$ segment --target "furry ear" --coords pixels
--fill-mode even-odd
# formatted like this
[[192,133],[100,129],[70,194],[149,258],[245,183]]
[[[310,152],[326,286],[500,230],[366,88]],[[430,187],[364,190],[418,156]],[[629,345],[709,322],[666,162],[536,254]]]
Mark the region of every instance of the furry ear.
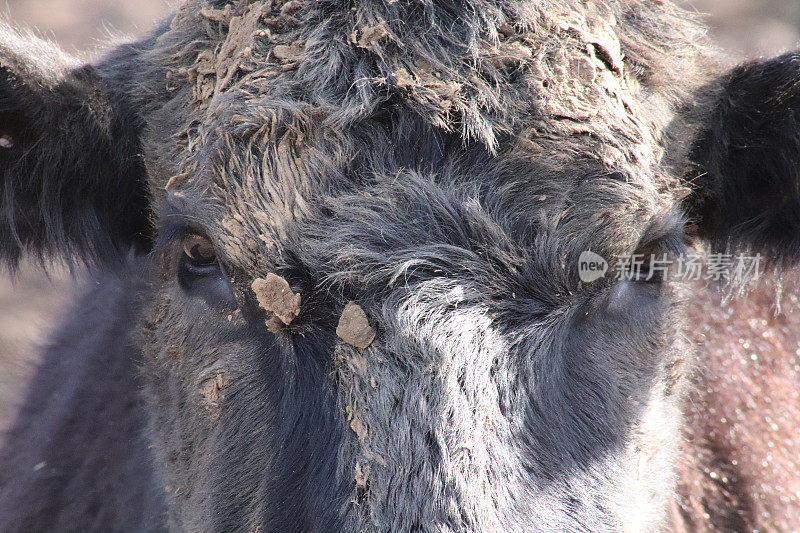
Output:
[[773,59],[759,60],[745,64],[729,72],[714,88],[713,110],[708,115],[694,144],[690,156],[695,167],[688,180],[694,192],[687,198],[689,215],[697,224],[700,237],[708,240],[716,251],[731,251],[747,250],[764,254],[765,258],[776,264],[787,264],[800,262],[800,53],[791,53]]
[[137,119],[126,106],[124,99],[94,67],[77,62],[46,42],[32,36],[23,35],[5,25],[0,25],[0,259],[13,268],[23,252],[29,251],[41,259],[53,255],[99,263],[114,258],[134,244],[147,244],[149,233],[148,201],[144,167],[140,156]]

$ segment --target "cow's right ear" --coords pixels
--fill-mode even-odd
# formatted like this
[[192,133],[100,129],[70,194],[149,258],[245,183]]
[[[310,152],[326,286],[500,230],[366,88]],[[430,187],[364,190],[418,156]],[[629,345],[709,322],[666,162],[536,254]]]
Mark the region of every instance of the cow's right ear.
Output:
[[141,159],[138,135],[139,122],[122,95],[115,91],[114,80],[105,79],[96,68],[72,59],[51,44],[33,36],[23,34],[5,25],[0,25],[0,259],[13,268],[23,253],[28,252],[42,259],[52,256],[102,263],[119,257],[133,246],[148,246],[150,221],[144,165]]

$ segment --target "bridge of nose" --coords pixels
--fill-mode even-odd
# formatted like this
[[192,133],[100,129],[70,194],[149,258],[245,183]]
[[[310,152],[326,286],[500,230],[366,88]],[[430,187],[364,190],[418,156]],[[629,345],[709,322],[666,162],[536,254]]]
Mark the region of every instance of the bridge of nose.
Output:
[[353,508],[352,520],[367,524],[375,520],[405,529],[413,528],[415,524],[448,525],[454,531],[472,530],[479,524],[490,529],[500,527],[494,481],[508,475],[501,457],[505,455],[508,426],[500,411],[497,384],[493,378],[493,367],[507,350],[506,343],[492,326],[488,311],[478,305],[457,309],[461,295],[456,282],[448,292],[439,287],[435,296],[423,288],[405,295],[402,300],[388,303],[378,310],[379,338],[363,352],[342,342],[336,349],[338,392],[351,432],[348,450],[352,456],[351,473],[358,490],[359,505]]

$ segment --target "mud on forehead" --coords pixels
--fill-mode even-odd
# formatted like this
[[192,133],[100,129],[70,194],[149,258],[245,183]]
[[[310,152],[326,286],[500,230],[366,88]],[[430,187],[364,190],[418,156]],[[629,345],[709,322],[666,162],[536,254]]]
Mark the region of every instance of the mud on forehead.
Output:
[[[675,101],[692,88],[686,82],[694,73],[691,31],[699,31],[688,14],[672,6],[646,2],[604,2],[576,8],[571,1],[561,0],[564,9],[527,7],[491,0],[482,0],[469,7],[399,2],[361,2],[345,11],[338,2],[288,1],[206,3],[196,0],[185,3],[172,21],[169,31],[159,39],[154,54],[165,70],[169,90],[190,107],[182,140],[191,147],[194,129],[220,113],[221,96],[237,93],[242,99],[267,96],[286,105],[301,102],[335,112],[332,120],[341,125],[367,117],[385,98],[400,94],[425,121],[452,130],[496,148],[501,134],[522,133],[543,148],[554,147],[574,135],[601,151],[597,155],[605,164],[636,163],[649,164],[653,129],[663,127],[670,118],[664,111],[664,101]],[[675,31],[684,30],[686,40],[673,39]],[[643,94],[649,101],[643,109],[637,100]]]
[[[567,20],[540,13],[512,15],[526,23],[508,26],[504,9],[484,10],[493,17],[450,21],[465,36],[464,43],[444,42],[436,31],[417,32],[408,47],[397,44],[418,29],[396,23],[406,4],[365,3],[320,25],[327,3],[294,1],[288,2],[232,2],[219,8],[191,1],[181,9],[161,43],[171,54],[167,78],[175,100],[184,100],[185,117],[176,135],[172,188],[191,204],[212,205],[219,235],[235,255],[284,242],[295,222],[319,215],[318,200],[360,190],[364,194],[384,181],[373,193],[379,195],[405,172],[416,172],[464,201],[475,201],[494,213],[502,206],[504,220],[495,221],[511,232],[530,233],[530,225],[558,226],[564,238],[575,238],[585,231],[599,231],[612,242],[628,243],[668,201],[676,184],[660,170],[661,152],[655,137],[668,118],[658,104],[671,95],[649,94],[648,110],[639,103],[640,78],[629,72],[642,55],[636,25],[615,26],[626,10],[615,5],[593,8]],[[441,22],[452,16],[433,5],[431,16]],[[680,62],[687,50],[667,49]],[[650,19],[647,38],[659,28]]]

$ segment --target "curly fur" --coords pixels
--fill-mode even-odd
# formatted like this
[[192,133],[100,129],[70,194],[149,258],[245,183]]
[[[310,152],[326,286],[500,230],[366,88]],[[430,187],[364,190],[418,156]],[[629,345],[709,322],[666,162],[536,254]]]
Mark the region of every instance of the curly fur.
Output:
[[[795,55],[723,72],[697,21],[669,2],[548,0],[249,1],[219,2],[187,1],[146,39],[117,49],[93,66],[73,66],[42,51],[30,57],[0,46],[3,69],[0,102],[17,145],[2,158],[4,196],[0,211],[11,229],[0,235],[0,253],[13,265],[22,250],[104,258],[136,241],[155,249],[138,264],[144,284],[131,289],[140,303],[124,332],[135,340],[118,358],[139,363],[147,429],[133,423],[128,433],[151,444],[155,471],[126,473],[135,486],[161,485],[164,501],[139,498],[172,529],[310,531],[618,531],[653,530],[665,524],[674,486],[681,403],[694,357],[683,332],[688,289],[680,282],[580,281],[575,265],[585,249],[610,258],[635,252],[680,253],[684,248],[686,217],[713,245],[754,246],[794,259],[797,239],[795,145]],[[302,301],[299,316],[278,331],[251,291],[252,280],[272,274],[282,276]],[[363,353],[336,336],[337,319],[350,300],[359,305],[378,336]],[[212,239],[222,266],[212,275],[187,268],[178,241],[190,232]],[[94,511],[110,528],[127,526],[125,513],[107,515]],[[54,508],[48,517],[55,528],[77,510]],[[6,481],[7,501],[24,501]],[[789,198],[771,213],[778,191]],[[36,500],[18,512],[39,513]],[[97,436],[99,457],[110,445]]]

